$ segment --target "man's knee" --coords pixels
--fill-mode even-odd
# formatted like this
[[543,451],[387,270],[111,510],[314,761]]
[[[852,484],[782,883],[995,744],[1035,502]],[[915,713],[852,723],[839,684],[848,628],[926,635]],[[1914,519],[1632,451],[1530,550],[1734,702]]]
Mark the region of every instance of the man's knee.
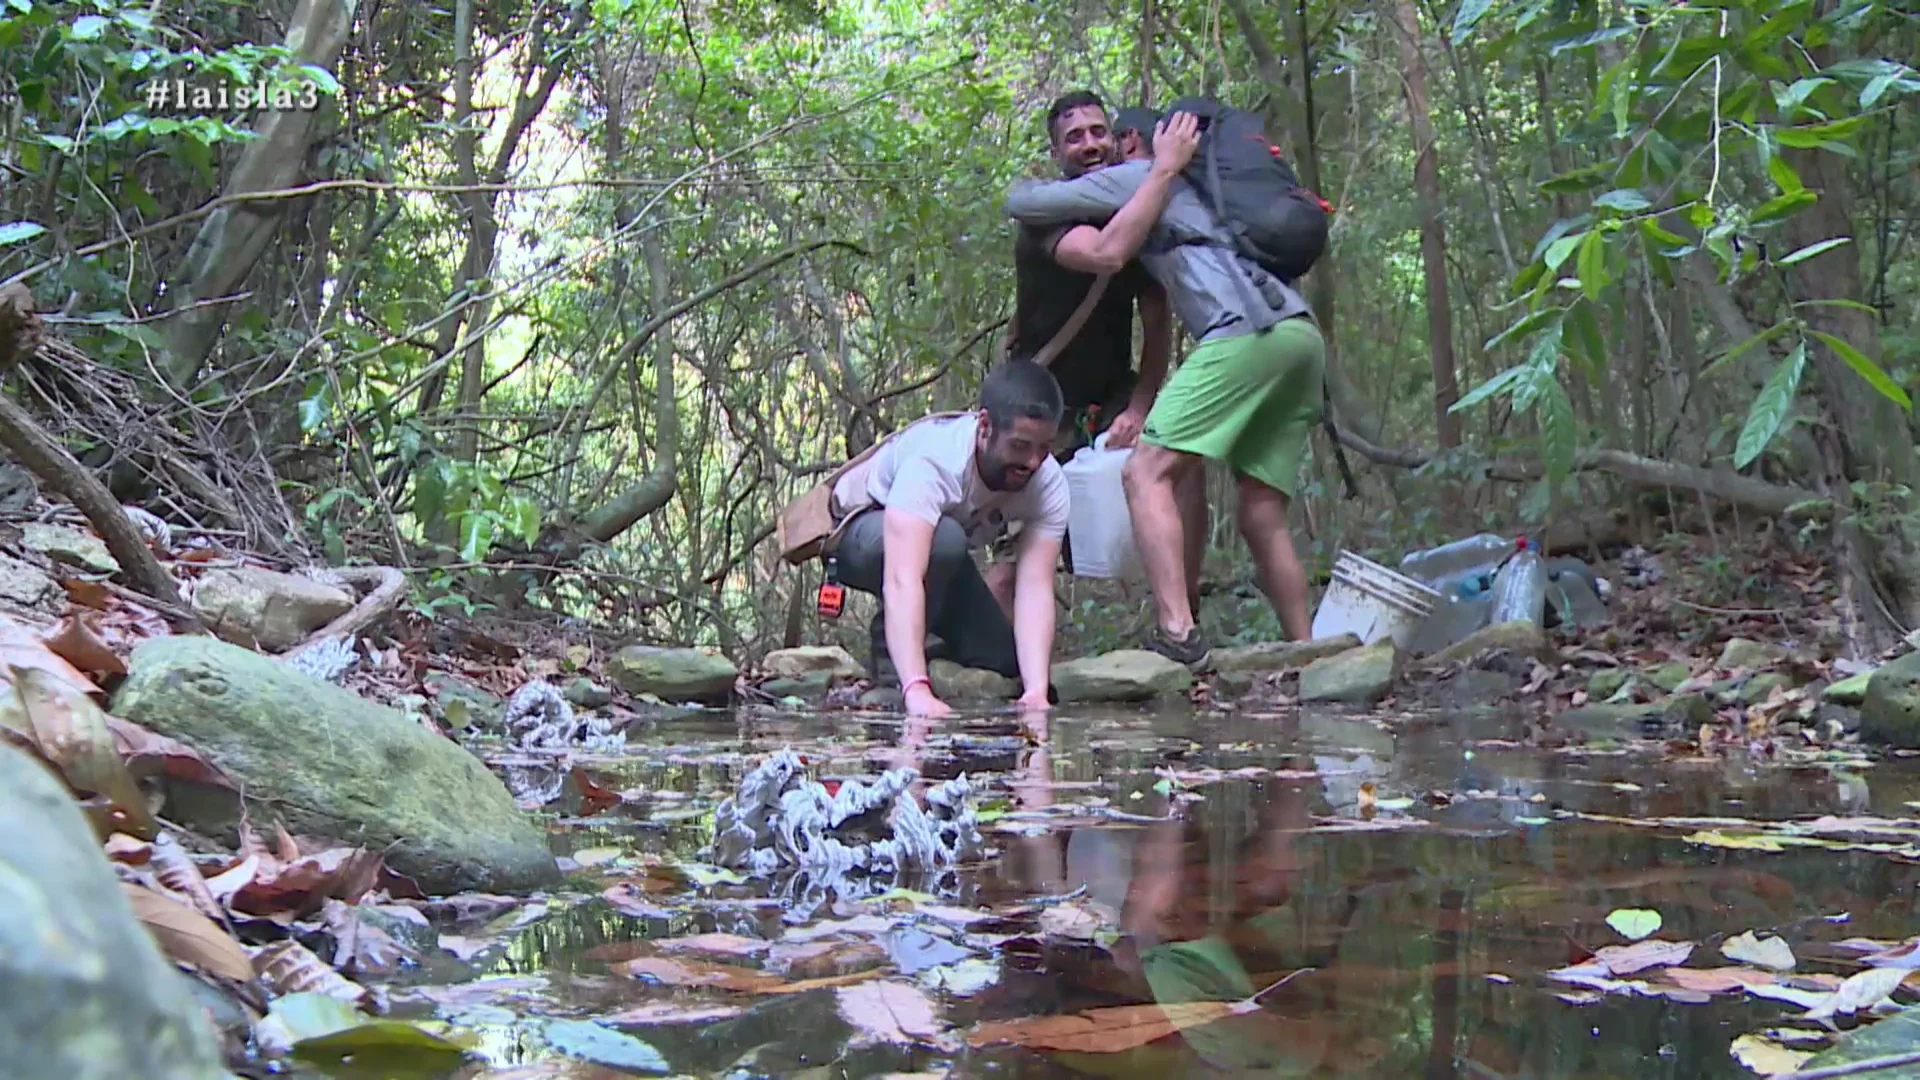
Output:
[[1130,490],[1144,484],[1160,484],[1175,483],[1181,478],[1183,454],[1143,442],[1134,448],[1123,468],[1123,482]]

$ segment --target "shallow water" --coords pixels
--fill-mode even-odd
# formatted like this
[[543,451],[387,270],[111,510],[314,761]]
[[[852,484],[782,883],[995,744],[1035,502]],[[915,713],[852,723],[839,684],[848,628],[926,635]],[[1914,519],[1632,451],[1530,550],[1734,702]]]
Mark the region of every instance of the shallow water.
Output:
[[[1582,818],[1718,817],[1773,821],[1828,815],[1909,818],[1920,793],[1920,767],[1836,758],[1787,766],[1736,757],[1677,759],[1658,743],[1594,751],[1527,746],[1521,719],[1435,715],[1387,720],[1334,713],[1198,714],[1181,707],[1060,711],[1034,733],[1006,715],[907,726],[890,718],[707,713],[642,724],[624,757],[586,767],[600,786],[651,793],[595,817],[554,820],[555,853],[625,851],[623,863],[587,868],[467,965],[442,955],[392,986],[395,1015],[445,1018],[480,1034],[488,1067],[505,1070],[565,1060],[546,1037],[552,1018],[595,1019],[652,1045],[678,1074],[709,1076],[1118,1076],[1751,1077],[1728,1053],[1735,1037],[1789,1024],[1802,1007],[1734,993],[1700,1003],[1586,990],[1545,975],[1623,940],[1605,921],[1619,907],[1659,911],[1661,939],[1699,943],[1689,967],[1727,966],[1715,944],[1745,930],[1782,934],[1806,970],[1850,974],[1859,964],[1830,943],[1854,937],[1900,940],[1914,933],[1915,867],[1906,855],[1792,846],[1777,851],[1713,847],[1688,831]],[[916,911],[914,897],[882,907],[841,902],[837,917],[883,910],[890,979],[926,988],[947,1028],[949,1047],[862,1043],[830,988],[770,996],[670,987],[615,973],[611,963],[649,952],[648,942],[714,932],[775,940],[837,915],[831,898],[805,919],[761,882],[662,892],[625,914],[598,894],[653,856],[697,862],[715,806],[762,755],[791,745],[822,780],[914,763],[933,781],[964,773],[983,786],[978,802],[1003,814],[982,828],[998,854],[945,880],[900,882],[948,907],[995,909],[1074,893],[1072,903],[1112,917],[1086,940],[1030,933],[999,941]],[[962,1037],[975,1023],[1144,1003],[1244,999],[1292,973],[1247,1010],[1119,1053],[969,1046]],[[599,1077],[629,1074],[576,1062],[501,1075]],[[659,1002],[695,1019],[663,1024],[619,1015]]]

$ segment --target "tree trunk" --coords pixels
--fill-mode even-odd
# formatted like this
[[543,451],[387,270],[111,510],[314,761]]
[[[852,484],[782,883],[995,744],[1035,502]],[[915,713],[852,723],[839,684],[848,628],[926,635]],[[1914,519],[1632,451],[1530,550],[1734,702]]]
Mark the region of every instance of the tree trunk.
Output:
[[[282,200],[261,200],[221,206],[205,219],[186,257],[184,270],[167,291],[173,316],[164,322],[167,353],[163,374],[174,387],[190,385],[211,352],[229,310],[227,305],[194,306],[201,301],[228,295],[239,288],[268,244],[276,237],[287,204]],[[263,110],[253,128],[258,138],[246,144],[224,193],[228,196],[292,187],[302,178],[318,112],[297,109]],[[299,0],[285,39],[296,61],[332,71],[349,32],[357,0]]]
[[1444,226],[1441,216],[1437,158],[1426,93],[1426,64],[1421,45],[1418,12],[1413,0],[1397,0],[1396,7],[1404,87],[1416,155],[1415,184],[1421,224],[1421,237],[1437,435],[1441,447],[1459,447],[1461,434],[1458,417],[1448,411],[1459,398],[1448,293]]
[[[664,324],[653,336],[655,364],[653,461],[646,474],[601,506],[581,516],[580,530],[588,540],[608,542],[663,506],[674,496],[678,478],[679,422],[674,380],[674,354],[671,335]],[[657,319],[668,310],[666,264],[656,236],[648,233],[643,242],[648,271],[652,306]]]

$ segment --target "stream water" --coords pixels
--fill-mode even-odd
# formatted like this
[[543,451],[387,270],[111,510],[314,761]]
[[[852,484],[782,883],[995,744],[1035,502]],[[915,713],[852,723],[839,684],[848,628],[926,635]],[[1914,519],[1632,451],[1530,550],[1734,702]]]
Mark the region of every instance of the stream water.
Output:
[[[1201,714],[1179,707],[1058,711],[1035,733],[1010,716],[961,718],[926,726],[855,716],[701,713],[636,726],[624,757],[596,759],[587,770],[603,788],[643,792],[609,811],[554,820],[556,854],[621,852],[621,860],[581,870],[567,890],[513,916],[508,932],[465,964],[443,954],[392,984],[395,1016],[442,1017],[479,1034],[486,1064],[457,1075],[588,1078],[646,1074],[570,1057],[551,1021],[590,1020],[645,1041],[681,1076],[1028,1076],[1751,1077],[1728,1051],[1738,1036],[1789,1027],[1804,1007],[1735,993],[1685,1000],[1582,988],[1546,976],[1623,937],[1606,922],[1621,907],[1658,911],[1661,939],[1698,943],[1692,967],[1732,966],[1712,950],[1741,931],[1781,934],[1807,971],[1857,971],[1843,938],[1903,939],[1914,933],[1915,864],[1901,851],[1712,841],[1728,829],[1647,827],[1647,818],[1913,817],[1920,767],[1840,756],[1796,765],[1674,756],[1661,744],[1554,750],[1528,745],[1520,718],[1437,714],[1384,720],[1336,713]],[[713,933],[776,940],[876,907],[829,903],[802,919],[761,881],[664,890],[617,909],[599,891],[649,861],[698,861],[715,806],[762,755],[791,745],[822,780],[913,762],[933,781],[964,773],[979,783],[994,857],[883,904],[887,979],[919,986],[938,1007],[947,1046],[864,1039],[829,988],[780,995],[663,985],[613,970],[659,941]],[[1130,1004],[1241,1000],[1266,987],[1252,1009],[1127,1049],[1053,1050],[967,1045],[965,1032],[982,1021],[1076,1013]],[[1058,898],[1111,920],[1080,934],[978,935],[938,914]]]

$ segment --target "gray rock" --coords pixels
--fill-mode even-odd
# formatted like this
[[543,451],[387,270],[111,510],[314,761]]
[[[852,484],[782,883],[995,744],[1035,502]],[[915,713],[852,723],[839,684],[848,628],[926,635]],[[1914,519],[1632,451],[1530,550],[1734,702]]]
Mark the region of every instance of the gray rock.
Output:
[[936,695],[946,702],[999,700],[1004,701],[1019,695],[1018,682],[991,670],[967,668],[949,660],[937,659],[928,664],[928,675]]
[[1876,669],[1871,675],[1860,707],[1861,713],[1860,729],[1862,737],[1904,748],[1920,747],[1920,652],[1910,652]]
[[1437,708],[1459,710],[1485,708],[1496,704],[1520,685],[1519,680],[1512,676],[1501,672],[1473,669],[1464,669],[1428,688],[1422,696],[1428,703]]
[[880,686],[871,688],[861,694],[857,702],[858,708],[888,711],[899,711],[905,708],[904,693],[897,687]]
[[1689,693],[1649,703],[1591,704],[1563,712],[1554,718],[1555,727],[1579,732],[1590,737],[1623,739],[1645,737],[1676,729],[1684,731],[1693,730],[1714,719],[1714,710],[1703,694]]
[[1556,658],[1543,630],[1538,625],[1526,620],[1516,620],[1484,627],[1426,660],[1424,666],[1435,667],[1468,661],[1484,651],[1501,649],[1531,657],[1545,663],[1553,663]]
[[1793,685],[1792,681],[1787,675],[1775,672],[1764,672],[1754,676],[1746,681],[1739,691],[1739,699],[1742,703],[1750,705],[1766,701],[1775,688],[1790,689]]
[[1300,699],[1305,702],[1373,703],[1388,695],[1400,674],[1404,659],[1392,639],[1384,639],[1371,645],[1314,661],[1302,671],[1300,679]]
[[760,691],[776,698],[792,697],[810,701],[824,698],[832,688],[832,673],[827,671],[813,671],[790,677],[771,678],[759,686]]
[[1051,669],[1050,678],[1061,703],[1142,701],[1161,696],[1185,693],[1193,686],[1193,675],[1184,665],[1149,650],[1128,649],[1057,663]]
[[1587,688],[1589,701],[1603,702],[1619,692],[1630,676],[1626,670],[1621,668],[1603,668],[1593,673],[1590,677]]
[[461,701],[467,708],[470,723],[483,730],[496,731],[504,727],[505,700],[482,689],[464,678],[441,671],[430,671],[421,679],[425,688],[434,695],[440,706],[440,717],[444,720],[447,704],[453,701]]
[[253,567],[212,569],[199,580],[193,600],[195,609],[213,633],[234,644],[275,652],[289,649],[352,608],[355,600],[347,591],[309,578]]
[[690,701],[709,703],[723,703],[730,697],[739,672],[728,657],[690,648],[664,648],[633,643],[618,650],[608,663],[608,676],[623,690],[633,695],[650,694],[669,702]]
[[38,568],[11,556],[0,554],[0,598],[27,608],[40,608],[63,592],[56,581]]
[[1691,677],[1691,671],[1688,665],[1674,660],[1656,667],[1646,673],[1647,681],[1664,693],[1671,693]]
[[1831,684],[1822,692],[1821,699],[1825,703],[1856,706],[1864,701],[1869,682],[1873,672],[1868,670]]
[[830,678],[857,679],[868,677],[864,667],[841,646],[805,646],[771,651],[762,660],[761,667],[768,675],[779,678],[800,678],[816,672],[826,672]]
[[1742,638],[1733,638],[1727,642],[1718,661],[1718,666],[1723,669],[1760,668],[1771,665],[1782,657],[1783,652],[1776,646]]
[[32,522],[21,525],[23,545],[46,555],[53,560],[93,573],[114,573],[120,570],[119,564],[112,556],[103,540],[89,533],[76,529],[50,523]]
[[565,699],[573,705],[586,709],[595,709],[604,707],[610,704],[613,696],[611,690],[596,683],[583,675],[569,681],[563,691]]
[[[276,816],[295,834],[309,834],[386,852],[386,862],[434,894],[468,890],[521,891],[553,883],[559,878],[543,832],[521,813],[501,781],[471,754],[395,711],[303,674],[271,658],[205,637],[173,636],[151,639],[133,651],[130,673],[113,698],[113,713],[189,745],[241,784],[252,805],[252,824],[265,829]],[[230,795],[175,783],[169,790],[169,813],[184,825],[234,841],[238,807]]]
[[1246,646],[1213,650],[1211,662],[1216,674],[1281,672],[1302,668],[1316,660],[1361,647],[1361,639],[1350,633],[1330,637],[1299,642],[1269,642]]
[[138,921],[94,833],[64,785],[38,763],[7,745],[0,746],[0,882],[6,916],[0,919],[0,1043],[7,1051],[0,1073],[13,1077],[70,1080],[228,1080],[215,1034],[195,1002],[190,983],[161,953],[150,934]]

